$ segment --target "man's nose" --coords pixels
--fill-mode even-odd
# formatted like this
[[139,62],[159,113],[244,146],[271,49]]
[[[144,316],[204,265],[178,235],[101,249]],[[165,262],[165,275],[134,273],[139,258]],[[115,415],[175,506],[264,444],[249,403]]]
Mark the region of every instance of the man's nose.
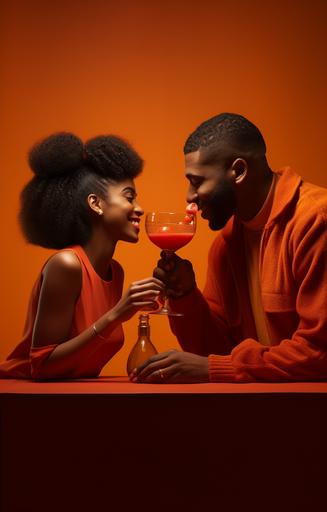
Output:
[[195,190],[189,189],[186,196],[186,200],[188,203],[197,202],[198,196]]

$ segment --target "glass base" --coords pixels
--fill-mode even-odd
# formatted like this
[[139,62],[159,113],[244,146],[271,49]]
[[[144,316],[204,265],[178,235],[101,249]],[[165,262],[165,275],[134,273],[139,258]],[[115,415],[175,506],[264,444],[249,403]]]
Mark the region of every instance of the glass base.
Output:
[[163,307],[159,310],[155,311],[149,311],[150,314],[155,315],[175,316],[184,316],[184,314],[183,313],[179,313],[174,311],[169,308],[165,307]]

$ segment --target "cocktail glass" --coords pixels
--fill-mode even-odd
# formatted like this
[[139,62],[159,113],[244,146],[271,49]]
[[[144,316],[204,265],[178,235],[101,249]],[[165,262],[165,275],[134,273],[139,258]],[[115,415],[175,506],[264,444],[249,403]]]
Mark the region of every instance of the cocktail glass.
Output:
[[[192,213],[178,212],[162,212],[151,212],[146,215],[145,227],[148,236],[152,243],[153,243],[167,254],[173,253],[190,242],[195,233],[196,227],[196,215]],[[177,316],[183,316],[182,313],[174,312],[169,305],[167,296],[164,293],[164,305],[159,309],[148,313],[155,314]]]

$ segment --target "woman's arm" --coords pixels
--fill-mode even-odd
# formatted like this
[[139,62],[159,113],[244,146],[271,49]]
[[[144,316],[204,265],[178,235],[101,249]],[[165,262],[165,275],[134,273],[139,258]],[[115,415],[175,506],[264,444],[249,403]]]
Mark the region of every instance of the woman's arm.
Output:
[[89,357],[103,342],[102,337],[108,336],[117,326],[130,318],[140,309],[145,306],[152,306],[163,287],[162,283],[154,277],[135,282],[129,288],[121,300],[110,310],[95,322],[96,333],[92,325],[74,338],[69,339],[76,302],[80,294],[82,283],[82,273],[80,263],[77,257],[70,251],[62,251],[51,258],[44,269],[37,313],[33,333],[32,348],[38,348],[50,345],[57,345],[47,359],[43,361],[36,373],[35,378],[53,378],[65,376],[73,370],[81,357]]

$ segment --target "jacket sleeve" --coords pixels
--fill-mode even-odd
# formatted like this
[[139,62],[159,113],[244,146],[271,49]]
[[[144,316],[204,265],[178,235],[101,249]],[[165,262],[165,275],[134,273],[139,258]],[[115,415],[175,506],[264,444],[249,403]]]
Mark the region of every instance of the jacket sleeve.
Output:
[[282,339],[279,344],[271,347],[263,346],[253,339],[246,339],[233,349],[230,355],[221,356],[214,354],[209,355],[209,375],[211,381],[249,382],[258,381],[276,382],[289,381],[310,381],[325,380],[327,376],[327,248],[326,229],[327,225],[325,211],[297,230],[291,241],[293,254],[290,264],[296,291],[295,304],[298,317],[298,324],[290,339]]
[[216,243],[214,242],[209,252],[209,261],[206,282],[203,295],[198,287],[182,298],[169,301],[173,310],[183,313],[183,317],[169,317],[171,328],[178,340],[183,350],[206,356],[213,352],[217,354],[229,354],[235,343],[232,342],[232,334],[227,322],[222,297],[216,281],[214,267],[212,263],[216,254]]

